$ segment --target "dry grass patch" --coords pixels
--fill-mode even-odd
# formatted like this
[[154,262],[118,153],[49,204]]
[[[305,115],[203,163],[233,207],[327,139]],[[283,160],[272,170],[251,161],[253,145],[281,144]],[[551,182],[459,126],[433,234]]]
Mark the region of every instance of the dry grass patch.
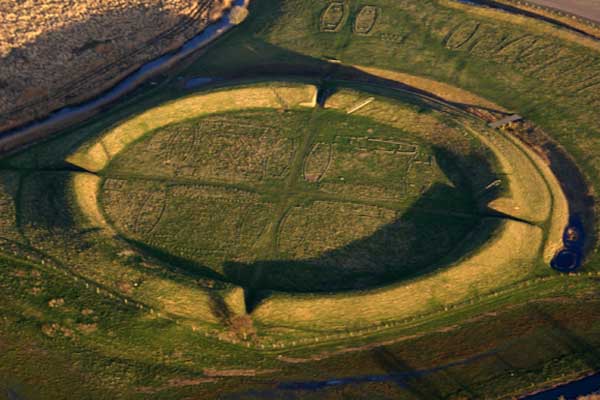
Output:
[[0,14],[2,21],[0,28],[0,117],[0,131],[45,116],[51,111],[69,104],[77,104],[110,87],[144,63],[179,47],[187,40],[198,33],[223,14],[224,8],[229,7],[231,0],[170,1],[148,0],[106,0],[102,1],[84,0],[59,1],[55,0],[5,0],[0,3]]
[[244,290],[238,287],[230,290],[223,296],[224,302],[227,306],[229,311],[232,315],[243,316],[246,314],[245,302],[244,297]]
[[490,203],[489,207],[505,214],[530,221],[540,223],[545,222],[552,211],[552,196],[543,177],[527,153],[502,133],[492,131],[482,134],[472,129],[468,130],[494,151],[506,176],[510,193]]
[[145,301],[154,308],[178,317],[193,320],[198,324],[209,323],[220,323],[221,321],[218,315],[214,314],[213,301],[209,290],[206,290],[199,287],[193,287],[165,279],[153,278],[148,278],[140,287],[136,289],[136,297]]
[[78,331],[83,334],[86,335],[90,334],[97,331],[98,328],[97,323],[93,323],[85,324],[81,323],[76,325]]
[[547,185],[549,191],[552,197],[552,206],[550,218],[548,219],[547,236],[543,254],[545,262],[549,263],[552,258],[563,245],[563,236],[564,228],[568,225],[570,212],[568,201],[557,178],[553,173],[548,163],[544,160],[534,151],[516,138],[507,133],[506,137],[522,150],[535,164],[539,172],[543,177]]

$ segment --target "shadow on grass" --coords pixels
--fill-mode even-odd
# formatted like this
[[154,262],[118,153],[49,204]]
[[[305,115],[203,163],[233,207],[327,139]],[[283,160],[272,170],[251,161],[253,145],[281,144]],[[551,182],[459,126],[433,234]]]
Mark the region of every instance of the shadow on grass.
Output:
[[[487,108],[482,106],[448,100],[432,92],[395,80],[375,75],[350,65],[346,65],[325,57],[316,57],[296,52],[255,37],[250,44],[238,43],[231,44],[235,49],[227,47],[228,40],[218,43],[222,44],[215,53],[209,50],[210,57],[203,58],[182,73],[192,77],[200,71],[210,76],[220,78],[214,84],[203,86],[201,91],[220,86],[228,86],[232,83],[259,80],[295,80],[312,81],[323,87],[340,85],[345,86],[360,85],[361,90],[378,93],[382,91],[393,97],[401,97],[403,101],[445,113],[452,112],[466,112],[474,107],[500,114],[507,114],[500,110]],[[240,63],[232,63],[231,58],[241,59]],[[231,41],[240,39],[232,36]]]
[[548,329],[547,336],[561,347],[569,349],[569,353],[577,355],[585,366],[591,370],[600,370],[600,351],[598,347],[579,335],[568,326],[565,322],[558,319],[549,312],[545,310],[541,307],[535,304],[529,305],[531,312],[547,324],[552,329]]
[[394,379],[395,384],[401,388],[408,391],[415,399],[430,400],[446,398],[437,390],[435,386],[426,382],[429,380],[425,374],[421,374],[401,359],[399,355],[391,351],[384,346],[373,349],[370,353],[377,364],[388,374],[390,378]]
[[166,265],[170,266],[173,271],[193,279],[197,279],[206,278],[218,281],[226,281],[227,279],[222,275],[210,268],[202,265],[196,262],[183,257],[177,256],[169,252],[153,246],[151,246],[141,241],[132,239],[121,235],[120,237],[129,244],[148,256],[159,260]]
[[[600,379],[600,352],[597,345],[576,332],[572,327],[568,326],[570,321],[577,322],[580,316],[572,315],[562,320],[540,305],[533,303],[528,306],[530,313],[540,319],[547,327],[545,331],[545,337],[553,347],[565,350],[567,357],[575,358],[579,362],[570,361],[577,365],[578,371],[596,371],[593,375],[557,386],[532,394],[520,397],[521,400],[540,400],[564,398],[569,399],[574,399],[597,392]],[[559,358],[554,362],[558,364],[564,361]],[[557,378],[548,375],[546,379]]]
[[[434,153],[437,163],[451,183],[437,183],[428,188],[423,188],[420,198],[391,222],[382,226],[370,235],[307,259],[296,259],[281,253],[281,258],[264,260],[248,263],[224,261],[222,274],[198,262],[130,238],[122,238],[143,253],[160,261],[172,271],[194,279],[207,279],[235,284],[244,288],[247,311],[251,311],[273,291],[298,292],[333,292],[369,289],[420,276],[452,264],[483,245],[494,236],[503,221],[497,216],[488,214],[483,204],[495,196],[494,189],[482,196],[476,188],[472,187],[471,177],[466,177],[474,168],[492,182],[496,177],[489,161],[479,154],[460,155],[440,147],[434,147]],[[336,232],[330,229],[332,236]]]
[[[400,215],[393,221],[381,227],[370,236],[353,241],[342,247],[327,251],[315,258],[296,260],[291,259],[265,260],[249,264],[233,262],[225,263],[224,273],[231,281],[251,289],[266,289],[297,292],[359,290],[392,282],[447,265],[460,258],[464,253],[484,243],[487,239],[485,235],[479,235],[476,240],[465,244],[460,251],[454,251],[467,235],[479,225],[481,218],[476,214],[462,214],[465,210],[453,210],[453,204],[461,194],[457,189],[445,184],[436,184],[430,188],[405,212]],[[491,236],[499,220],[493,220],[490,224],[487,234]],[[432,211],[444,206],[446,202],[448,208],[442,212]],[[356,229],[350,226],[346,229]]]
[[476,165],[494,177],[489,162],[476,155],[460,156],[440,148],[435,148],[436,159],[452,184],[436,184],[425,190],[415,203],[393,221],[381,227],[371,235],[351,242],[342,247],[327,251],[314,258],[294,260],[290,259],[262,260],[252,263],[227,262],[224,266],[224,274],[228,280],[246,288],[246,308],[250,312],[273,290],[291,292],[334,292],[372,288],[423,275],[452,264],[483,245],[494,236],[503,221],[496,215],[488,215],[487,209],[482,205],[493,192],[478,200],[473,197],[474,190],[464,171],[456,167],[457,163],[464,169]]
[[[367,357],[381,369],[383,373],[332,377],[328,379],[321,378],[316,380],[298,381],[285,381],[278,384],[276,389],[253,393],[265,396],[257,398],[271,398],[269,396],[275,396],[272,398],[283,398],[288,393],[295,394],[302,398],[331,398],[327,395],[333,393],[339,394],[345,390],[354,398],[359,398],[360,394],[366,392],[377,398],[383,399],[405,397],[423,400],[448,398],[448,392],[444,385],[444,380],[448,378],[448,371],[473,364],[495,356],[495,351],[480,353],[470,357],[447,363],[430,368],[418,369],[411,366],[392,350],[382,346],[370,351]],[[456,384],[466,398],[481,398],[481,395],[474,393],[472,389],[451,379],[452,383]],[[247,398],[241,395],[226,398]],[[282,397],[274,397],[278,395]]]

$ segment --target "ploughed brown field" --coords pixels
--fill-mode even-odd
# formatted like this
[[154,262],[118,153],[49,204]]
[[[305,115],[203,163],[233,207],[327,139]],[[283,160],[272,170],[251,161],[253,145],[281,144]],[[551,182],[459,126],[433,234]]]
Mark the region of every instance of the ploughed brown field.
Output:
[[210,22],[219,18],[224,8],[229,6],[230,0],[173,0],[169,1],[151,0],[107,0],[103,1],[87,0],[5,0],[0,3],[0,100],[0,132],[43,116],[66,105],[78,103],[110,87],[140,65],[178,47],[205,28]]

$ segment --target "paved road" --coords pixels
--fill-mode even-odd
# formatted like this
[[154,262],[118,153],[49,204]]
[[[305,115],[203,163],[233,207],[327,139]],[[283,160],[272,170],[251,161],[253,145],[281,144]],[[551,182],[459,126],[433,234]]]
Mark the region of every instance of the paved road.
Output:
[[549,7],[565,11],[600,23],[600,0],[529,0],[530,2]]

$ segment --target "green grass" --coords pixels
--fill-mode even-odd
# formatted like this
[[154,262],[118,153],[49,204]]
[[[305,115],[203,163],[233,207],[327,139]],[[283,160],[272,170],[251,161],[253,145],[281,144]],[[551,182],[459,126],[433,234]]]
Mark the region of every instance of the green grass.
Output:
[[[211,375],[205,369],[256,369],[282,366],[274,357],[286,348],[293,354],[316,353],[322,341],[329,350],[399,336],[418,320],[440,321],[439,310],[458,309],[474,301],[483,303],[518,281],[549,273],[537,268],[535,246],[531,259],[517,259],[519,271],[509,261],[499,269],[492,263],[476,285],[459,284],[446,294],[439,290],[462,276],[471,277],[480,250],[489,251],[492,260],[523,236],[516,221],[501,227],[498,220],[481,218],[482,206],[493,197],[481,196],[481,188],[504,172],[492,152],[460,125],[461,120],[413,99],[408,105],[376,95],[373,101],[350,116],[343,112],[365,99],[361,91],[340,90],[328,100],[325,109],[251,110],[213,114],[152,129],[137,117],[106,132],[134,133],[126,146],[97,134],[87,137],[75,157],[85,165],[85,153],[98,143],[114,143],[113,155],[100,174],[100,202],[105,218],[122,236],[113,238],[97,220],[101,214],[88,218],[95,196],[81,204],[81,197],[95,193],[94,182],[79,187],[72,182],[79,172],[16,167],[25,159],[17,154],[4,174],[3,203],[9,254],[65,271],[65,278],[92,282],[88,290],[114,294],[114,301],[131,304],[142,315],[120,321],[123,337],[96,330],[94,338],[82,344],[99,360],[116,358],[136,376],[136,387],[174,385],[188,375]],[[363,289],[395,281],[400,283],[388,290],[349,292],[336,297],[267,295],[261,290],[274,288],[297,292]],[[174,355],[175,381],[145,371],[158,363],[156,352],[168,349]],[[44,336],[72,334],[74,321],[58,322],[37,326]],[[465,258],[463,269],[450,268],[438,275],[434,270]],[[538,228],[531,227],[530,244],[543,240]],[[212,349],[205,357],[186,356],[209,345]],[[485,242],[504,235],[504,245],[485,246]],[[496,192],[494,196],[510,196],[509,185]],[[160,340],[147,337],[153,331],[161,332]],[[340,319],[336,311],[355,309]],[[108,379],[122,373],[103,370]],[[228,283],[243,284],[245,293]],[[147,344],[169,342],[166,348]],[[151,327],[159,314],[160,328]],[[159,119],[149,111],[144,118]],[[461,243],[470,230],[474,236]],[[315,319],[314,309],[325,314]],[[244,311],[257,307],[250,317]],[[182,108],[176,101],[167,107]],[[401,289],[406,278],[409,290]]]
[[[189,105],[208,105],[217,111],[228,101],[244,94],[246,108],[254,101],[281,108],[278,93],[297,96],[295,101],[304,101],[308,92],[301,86],[278,85],[276,91],[260,85],[184,98],[143,113],[109,129],[105,135],[90,138],[68,158],[85,166],[105,148],[101,201],[106,218],[122,236],[117,242],[106,236],[101,210],[95,211],[95,182],[81,186],[69,183],[76,174],[64,171],[26,172],[19,189],[17,227],[28,242],[80,272],[122,292],[131,293],[180,319],[231,324],[241,308],[221,280],[244,286],[248,311],[258,305],[258,321],[279,320],[290,303],[301,326],[309,323],[302,311],[319,307],[319,301],[268,294],[264,306],[265,289],[301,292],[361,289],[407,279],[411,290],[403,290],[401,284],[388,292],[362,293],[372,304],[366,312],[357,315],[361,325],[382,319],[432,311],[540,272],[535,260],[544,237],[544,230],[486,217],[485,204],[496,196],[505,196],[511,205],[549,207],[536,200],[527,205],[521,200],[537,193],[536,168],[524,169],[494,160],[501,142],[503,159],[510,156],[512,143],[495,134],[493,152],[462,126],[460,115],[410,96],[408,105],[373,95],[366,104],[362,92],[340,88],[326,102],[324,110],[281,109],[218,113],[184,121]],[[355,304],[351,294],[332,300],[327,312]],[[485,187],[509,171],[511,177],[501,190],[489,191]],[[394,305],[378,312],[378,304],[392,296]],[[488,273],[474,274],[471,266],[483,263]],[[119,265],[127,265],[116,281],[113,277]],[[521,239],[530,234],[530,244],[525,250]],[[195,288],[190,278],[204,282],[202,288]],[[336,326],[341,322],[333,318],[324,325]],[[436,269],[452,267],[437,277]],[[446,294],[434,288],[450,286]],[[167,112],[170,124],[159,117]],[[513,262],[523,266],[513,272]],[[400,299],[409,297],[410,307]],[[339,111],[355,112],[351,117]]]
[[[219,379],[213,383],[197,383],[190,386],[178,386],[177,382],[197,379],[203,375],[202,368],[242,368],[250,363],[256,368],[278,368],[276,375],[284,373],[287,381],[306,381],[365,375],[364,371],[383,375],[414,371],[447,365],[437,372],[408,379],[416,393],[395,385],[393,381],[374,384],[360,383],[344,387],[298,393],[305,398],[337,398],[342,392],[354,397],[366,392],[386,398],[417,398],[421,395],[495,397],[521,391],[545,380],[571,376],[574,367],[584,371],[597,367],[600,360],[590,348],[595,348],[598,328],[592,318],[599,308],[592,296],[594,285],[590,280],[574,277],[548,281],[521,291],[498,297],[491,302],[466,307],[439,318],[402,328],[383,330],[378,340],[408,336],[406,340],[370,350],[341,354],[308,364],[289,364],[275,360],[276,353],[246,351],[236,346],[223,346],[189,334],[169,321],[144,318],[139,311],[84,289],[58,272],[3,258],[0,291],[6,302],[2,303],[3,318],[0,327],[3,348],[0,371],[3,386],[11,388],[21,395],[36,399],[89,398],[176,398],[187,395],[211,398],[239,391],[250,399],[253,393],[277,393],[280,397],[290,392],[275,387],[269,376],[242,381],[236,378]],[[573,301],[544,301],[508,307],[526,299],[560,296],[566,289],[578,294]],[[329,345],[284,352],[287,357],[305,357],[333,348]],[[465,321],[461,326],[442,333],[436,330],[458,319]],[[60,306],[50,307],[50,301],[62,298]],[[486,311],[497,310],[497,314],[477,317]],[[96,330],[90,333],[84,326],[94,325]],[[416,338],[409,338],[416,332],[425,334]],[[356,338],[351,346],[362,345]],[[72,388],[65,383],[80,382]],[[465,358],[465,363],[451,364]],[[425,345],[430,351],[420,351]],[[145,390],[156,391],[149,395]]]
[[[546,382],[565,380],[600,367],[596,276],[556,277],[542,261],[543,243],[554,222],[542,218],[532,227],[512,221],[495,229],[477,227],[477,195],[503,168],[502,162],[461,124],[486,133],[485,128],[456,116],[456,111],[384,87],[345,83],[349,70],[326,59],[411,73],[464,88],[528,117],[569,150],[594,187],[600,184],[598,98],[598,51],[590,44],[537,22],[509,21],[501,15],[441,1],[394,0],[348,1],[336,32],[322,31],[322,16],[328,4],[317,0],[263,0],[253,3],[250,18],[186,69],[173,75],[231,77],[258,75],[257,80],[303,73],[303,80],[334,90],[324,110],[301,110],[283,102],[291,97],[281,88],[262,107],[289,108],[291,112],[258,110],[197,116],[187,121],[168,121],[143,111],[186,95],[175,83],[137,94],[89,122],[0,162],[0,239],[1,258],[0,389],[8,386],[27,398],[216,398],[229,393],[244,398],[299,396],[303,398],[498,398],[533,390]],[[131,129],[125,148],[104,170],[103,162],[96,164],[102,178],[101,200],[106,219],[117,227],[123,237],[111,237],[88,218],[72,190],[73,168],[64,160],[76,161],[105,136],[124,126]],[[312,391],[287,391],[276,386],[278,381],[304,381],[427,370],[438,365],[443,368],[396,382],[363,383]],[[529,189],[529,200],[543,193],[526,184],[532,173],[554,193],[555,189],[533,157],[500,134],[492,140],[510,160],[533,164],[518,184]],[[391,281],[400,283],[386,290],[324,296],[263,293],[257,289],[274,287],[302,291],[349,289],[347,282],[357,282],[362,289]],[[446,270],[422,270],[473,228],[477,239],[454,257],[462,263]],[[379,277],[334,267],[364,258],[383,271]],[[210,378],[210,370],[255,369],[266,374],[251,378]],[[408,254],[416,263],[399,273],[381,268]],[[377,6],[377,19],[366,35],[370,20],[356,20],[363,6]],[[207,107],[190,96],[181,115]],[[372,95],[376,101],[349,116],[343,113]],[[406,157],[389,157],[390,152],[415,154],[408,174]],[[592,254],[584,272],[598,270],[598,255]],[[481,245],[508,231],[496,249]],[[251,319],[245,314],[244,301],[256,307]],[[505,184],[495,196],[515,196]],[[236,94],[215,98],[228,106]],[[244,282],[245,294],[226,281]],[[413,279],[421,274],[429,282],[425,288]],[[280,272],[285,268],[298,268],[296,276]],[[279,356],[306,360],[296,365]],[[319,362],[310,357],[330,353]],[[228,245],[222,238],[241,238]]]

